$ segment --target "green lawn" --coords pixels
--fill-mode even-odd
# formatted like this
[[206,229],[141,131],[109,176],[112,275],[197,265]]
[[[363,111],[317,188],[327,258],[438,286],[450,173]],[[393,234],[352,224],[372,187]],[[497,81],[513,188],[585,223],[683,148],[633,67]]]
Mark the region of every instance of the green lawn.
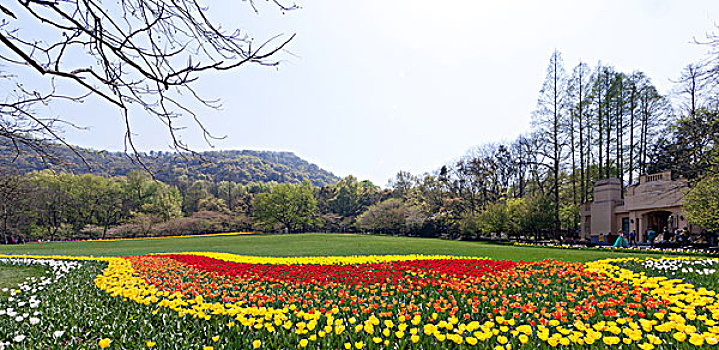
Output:
[[392,254],[443,254],[450,255],[488,257],[497,259],[530,261],[550,258],[574,261],[587,261],[610,257],[642,256],[641,255],[598,251],[586,251],[543,248],[518,247],[477,242],[468,242],[418,238],[344,234],[326,234],[313,233],[307,234],[226,236],[210,237],[188,237],[164,239],[106,242],[86,242],[36,243],[21,245],[0,246],[0,254],[25,254],[48,255],[52,254],[73,255],[114,256],[137,255],[152,253],[198,251],[226,252],[246,255],[265,256],[302,256]]

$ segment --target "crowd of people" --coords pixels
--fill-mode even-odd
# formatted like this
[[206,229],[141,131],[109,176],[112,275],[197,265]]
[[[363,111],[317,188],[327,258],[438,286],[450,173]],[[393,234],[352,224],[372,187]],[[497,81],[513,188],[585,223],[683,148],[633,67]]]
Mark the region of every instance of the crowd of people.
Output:
[[715,247],[718,245],[717,232],[712,232],[704,230],[698,235],[692,234],[686,227],[672,231],[665,227],[659,232],[651,228],[646,231],[644,237],[644,242],[640,242],[638,236],[634,230],[627,232],[621,229],[616,235],[610,232],[605,235],[600,232],[599,239],[599,245],[609,245],[626,248],[632,246],[637,246],[642,243],[648,244],[652,247],[663,248],[678,248],[692,246]]

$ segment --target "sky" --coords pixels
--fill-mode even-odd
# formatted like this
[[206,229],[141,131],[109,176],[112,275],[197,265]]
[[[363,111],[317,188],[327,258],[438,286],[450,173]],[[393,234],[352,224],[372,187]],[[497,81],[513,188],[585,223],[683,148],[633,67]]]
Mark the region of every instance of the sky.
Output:
[[[528,130],[550,55],[555,48],[562,53],[567,72],[581,60],[593,66],[599,61],[624,72],[645,71],[662,93],[669,93],[684,66],[704,57],[708,48],[693,44],[719,25],[719,1],[575,1],[469,1],[376,0],[348,1],[326,0],[298,1],[302,9],[282,14],[267,1],[256,1],[260,12],[254,14],[246,1],[208,0],[209,17],[228,28],[243,28],[259,41],[277,34],[298,35],[279,56],[283,60],[279,67],[246,66],[234,71],[202,76],[196,88],[204,96],[223,100],[222,110],[196,109],[204,125],[214,134],[227,137],[212,143],[214,149],[244,149],[289,151],[340,176],[353,175],[382,186],[401,169],[417,174],[435,170],[458,159],[472,148],[485,143],[510,141]],[[68,142],[97,149],[122,150],[124,130],[120,114],[105,103],[92,101],[84,105],[55,109],[87,130],[66,130]],[[170,149],[170,139],[161,122],[137,113],[132,120],[137,147],[144,151]],[[182,138],[195,150],[211,150],[189,119]]]

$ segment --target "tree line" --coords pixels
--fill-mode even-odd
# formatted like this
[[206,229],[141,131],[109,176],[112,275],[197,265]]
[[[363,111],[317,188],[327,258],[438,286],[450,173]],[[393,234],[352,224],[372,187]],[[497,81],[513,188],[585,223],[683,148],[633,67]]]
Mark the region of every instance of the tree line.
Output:
[[123,176],[107,177],[89,174],[80,175],[44,170],[22,175],[6,170],[0,174],[0,219],[3,243],[33,240],[63,240],[191,234],[259,229],[271,231],[298,232],[318,230],[354,230],[354,222],[346,219],[355,217],[369,205],[388,195],[389,190],[383,190],[367,181],[360,182],[350,176],[331,185],[316,188],[308,179],[301,183],[259,183],[241,184],[230,181],[211,182],[202,180],[192,181],[183,178],[171,185],[151,178],[147,171],[133,171]]
[[[686,66],[674,84],[674,92],[662,95],[648,76],[641,71],[623,72],[601,62],[592,67],[582,61],[567,70],[560,53],[555,50],[551,55],[529,131],[509,142],[481,145],[457,161],[434,172],[418,176],[401,171],[390,184],[396,199],[424,214],[424,228],[435,234],[471,238],[492,233],[501,233],[522,238],[579,239],[580,205],[592,201],[592,187],[598,180],[618,178],[624,187],[637,183],[640,175],[672,169],[674,178],[688,180],[692,188],[685,205],[689,219],[705,228],[719,229],[719,220],[714,213],[719,212],[719,198],[709,198],[711,185],[717,181],[719,156],[719,38],[710,35],[707,44],[710,49],[707,59]],[[403,229],[412,230],[412,224]]]
[[331,184],[261,182],[244,183],[195,179],[183,175],[160,182],[140,170],[113,177],[37,171],[25,176],[7,173],[0,176],[0,217],[4,241],[21,236],[29,239],[90,238],[147,235],[185,234],[254,229],[279,232],[327,231],[332,232],[366,232],[473,239],[497,234],[518,238],[578,239],[580,205],[592,200],[592,184],[604,178],[619,178],[624,186],[637,182],[639,175],[670,169],[676,178],[685,178],[693,186],[685,204],[689,220],[706,228],[719,229],[719,200],[713,186],[718,182],[719,147],[719,36],[708,36],[708,59],[686,66],[675,83],[675,91],[663,96],[644,72],[622,72],[601,62],[592,67],[582,61],[567,70],[558,50],[551,55],[529,131],[512,141],[481,145],[453,163],[419,176],[400,170],[385,189],[350,176]]

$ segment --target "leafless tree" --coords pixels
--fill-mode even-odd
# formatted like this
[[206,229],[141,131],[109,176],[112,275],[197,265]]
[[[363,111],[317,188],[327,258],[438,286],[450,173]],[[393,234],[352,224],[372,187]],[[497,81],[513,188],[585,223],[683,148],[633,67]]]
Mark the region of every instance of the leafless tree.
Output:
[[[682,102],[686,111],[690,116],[695,116],[697,109],[702,105],[702,96],[704,92],[705,79],[702,78],[706,75],[703,71],[704,67],[697,64],[689,64],[683,69],[679,80],[674,82],[677,84],[677,93],[685,99]],[[681,111],[682,115],[685,111]]]
[[[216,138],[204,126],[183,96],[188,96],[209,108],[219,108],[219,101],[201,97],[194,87],[200,75],[213,71],[219,72],[232,70],[247,64],[274,66],[278,64],[277,53],[284,50],[295,35],[278,35],[257,43],[243,30],[226,31],[209,17],[208,8],[199,0],[124,0],[112,1],[90,0],[8,0],[0,3],[0,70],[4,71],[0,83],[6,83],[0,101],[0,140],[14,145],[16,150],[29,149],[44,154],[47,139],[67,145],[58,130],[62,124],[72,124],[67,117],[48,117],[41,107],[59,99],[80,102],[96,97],[117,108],[125,120],[125,152],[141,162],[134,144],[130,115],[137,112],[156,117],[165,124],[174,148],[179,152],[191,151],[178,134],[182,128],[178,120],[183,117],[195,122],[207,142]],[[298,5],[285,3],[281,0],[266,0],[270,5],[284,12],[298,9]],[[249,10],[259,11],[254,0],[245,0]],[[43,88],[27,88],[38,81]]]
[[560,223],[559,216],[561,179],[560,172],[566,156],[563,150],[567,143],[564,131],[568,118],[566,114],[567,104],[567,78],[560,53],[556,49],[552,54],[544,83],[543,83],[536,109],[533,115],[532,124],[538,131],[538,135],[542,137],[547,149],[545,155],[550,161],[553,182],[552,186],[553,200],[555,207],[555,230],[559,231]]
[[[705,45],[709,48],[707,56],[703,61],[698,63],[701,70],[701,74],[700,79],[704,89],[709,95],[705,97],[710,100],[707,101],[708,107],[716,110],[719,109],[719,32],[712,33],[709,33],[704,40],[694,40],[700,44]],[[719,31],[719,25],[717,25],[715,30]]]
[[40,116],[37,112],[38,106],[47,105],[51,100],[64,99],[79,102],[87,95],[82,95],[74,97],[60,95],[55,92],[54,81],[51,81],[51,91],[44,93],[28,90],[17,80],[16,76],[8,74],[0,74],[0,80],[4,83],[5,93],[0,102],[0,144],[10,144],[16,150],[14,159],[20,156],[20,150],[28,150],[36,153],[44,157],[51,156],[47,147],[49,141],[57,141],[77,153],[72,146],[66,143],[59,133],[58,126],[64,124],[76,127],[68,121],[53,117]]

